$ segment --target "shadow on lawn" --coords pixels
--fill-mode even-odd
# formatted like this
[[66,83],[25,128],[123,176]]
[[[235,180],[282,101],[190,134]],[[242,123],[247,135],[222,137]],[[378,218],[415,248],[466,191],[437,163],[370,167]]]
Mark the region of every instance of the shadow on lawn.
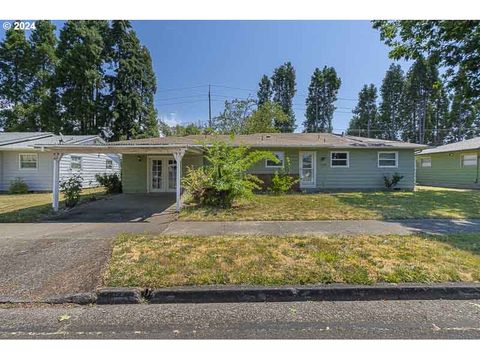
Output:
[[376,212],[381,218],[386,219],[456,218],[480,218],[480,191],[474,190],[462,192],[448,191],[420,191],[413,192],[409,191],[387,192],[368,192],[348,194],[348,193],[333,195],[343,204]]

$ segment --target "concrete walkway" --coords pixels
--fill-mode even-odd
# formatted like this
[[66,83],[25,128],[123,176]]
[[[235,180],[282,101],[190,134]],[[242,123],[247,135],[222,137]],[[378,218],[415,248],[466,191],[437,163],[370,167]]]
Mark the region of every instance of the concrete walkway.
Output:
[[169,224],[162,233],[169,235],[197,235],[201,236],[216,235],[329,235],[333,234],[344,235],[358,235],[362,234],[379,235],[395,234],[406,235],[418,233],[435,234],[468,233],[480,233],[480,219],[470,220],[426,219],[413,220],[384,221],[378,220],[344,220],[322,221],[244,221],[206,222],[176,221]]

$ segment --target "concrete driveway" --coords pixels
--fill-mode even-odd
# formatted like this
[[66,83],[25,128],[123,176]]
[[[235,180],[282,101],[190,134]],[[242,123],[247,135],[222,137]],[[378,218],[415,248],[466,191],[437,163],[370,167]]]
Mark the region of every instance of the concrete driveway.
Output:
[[123,232],[146,233],[161,233],[175,217],[173,205],[175,201],[174,194],[122,194],[83,205],[46,222],[38,223],[0,224],[0,301],[17,300],[39,300],[62,294],[85,292],[93,290],[100,284],[101,276],[110,255],[113,236]]

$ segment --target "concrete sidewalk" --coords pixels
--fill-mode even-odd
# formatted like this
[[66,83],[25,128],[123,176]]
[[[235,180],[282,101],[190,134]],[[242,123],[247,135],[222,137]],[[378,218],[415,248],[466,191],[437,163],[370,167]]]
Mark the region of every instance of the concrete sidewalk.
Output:
[[244,221],[206,222],[176,221],[169,224],[162,234],[171,235],[196,235],[200,236],[217,235],[330,235],[334,234],[341,235],[358,235],[362,234],[373,235],[385,235],[389,234],[406,235],[419,233],[434,234],[471,233],[480,233],[480,219],[470,220],[430,219],[383,221],[379,220],[344,220],[322,221]]

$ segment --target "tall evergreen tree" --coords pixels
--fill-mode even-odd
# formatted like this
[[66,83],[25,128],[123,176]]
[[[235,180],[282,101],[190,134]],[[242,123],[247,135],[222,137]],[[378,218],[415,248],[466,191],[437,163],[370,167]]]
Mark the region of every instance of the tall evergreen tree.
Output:
[[338,76],[334,68],[325,66],[322,70],[316,68],[311,78],[311,79],[306,100],[306,109],[304,127],[304,132],[332,132],[333,130],[332,122],[334,112],[336,108],[334,104],[337,99],[338,91],[341,85],[341,80]]
[[449,114],[449,126],[450,130],[446,138],[446,142],[456,142],[471,138],[479,135],[480,129],[480,113],[477,102],[476,104],[473,99],[465,96],[466,87],[459,85],[462,83],[459,83],[452,96],[451,110]]
[[358,103],[354,110],[352,111],[354,115],[350,121],[347,133],[350,135],[372,138],[379,138],[382,134],[379,130],[377,122],[377,89],[374,84],[370,84],[363,87],[359,93],[358,98]]
[[20,131],[28,129],[28,101],[30,94],[32,82],[31,57],[31,49],[27,39],[23,30],[17,30],[11,29],[6,31],[5,38],[0,44],[0,124],[6,131]]
[[273,95],[272,90],[272,84],[269,77],[267,75],[263,75],[258,85],[259,89],[257,93],[258,105],[259,107],[265,103],[271,101],[272,95]]
[[273,101],[281,106],[283,112],[289,117],[289,122],[274,124],[277,130],[284,133],[293,132],[295,129],[295,117],[293,109],[293,98],[296,92],[296,76],[294,68],[290,62],[287,62],[275,69],[271,79],[272,83]]
[[426,59],[420,58],[412,65],[407,74],[404,86],[402,105],[402,112],[405,123],[405,127],[402,136],[403,140],[423,144],[431,142],[433,133],[432,128],[431,117],[429,113],[430,104],[433,99],[435,88],[439,81],[437,68]]
[[59,59],[56,75],[56,83],[61,99],[63,130],[68,133],[91,134],[98,134],[105,125],[105,108],[104,93],[105,87],[104,68],[107,48],[104,41],[108,33],[108,21],[74,21],[66,22],[60,33],[60,39],[57,51]]
[[380,89],[381,97],[381,102],[379,107],[378,128],[382,131],[378,134],[380,138],[390,140],[399,140],[403,126],[403,120],[401,116],[402,94],[404,83],[404,73],[400,66],[401,65],[391,64],[385,75]]
[[36,21],[36,28],[32,32],[30,39],[33,82],[29,100],[30,110],[28,131],[44,131],[59,132],[61,129],[61,123],[57,111],[58,98],[55,87],[55,74],[57,62],[56,50],[57,40],[55,32],[55,26],[49,21]]
[[438,146],[444,144],[449,135],[451,130],[450,125],[449,111],[450,103],[447,93],[442,83],[438,82],[434,87],[428,113],[430,118],[429,122],[432,127],[430,140],[430,144]]
[[107,135],[110,140],[129,139],[141,136],[158,136],[158,129],[153,101],[153,97],[156,90],[156,79],[151,64],[151,59],[147,49],[142,47],[129,21],[113,21],[107,40],[108,52],[111,68],[106,76],[106,80],[110,91],[107,97],[107,101],[109,112],[108,127],[110,131]]

